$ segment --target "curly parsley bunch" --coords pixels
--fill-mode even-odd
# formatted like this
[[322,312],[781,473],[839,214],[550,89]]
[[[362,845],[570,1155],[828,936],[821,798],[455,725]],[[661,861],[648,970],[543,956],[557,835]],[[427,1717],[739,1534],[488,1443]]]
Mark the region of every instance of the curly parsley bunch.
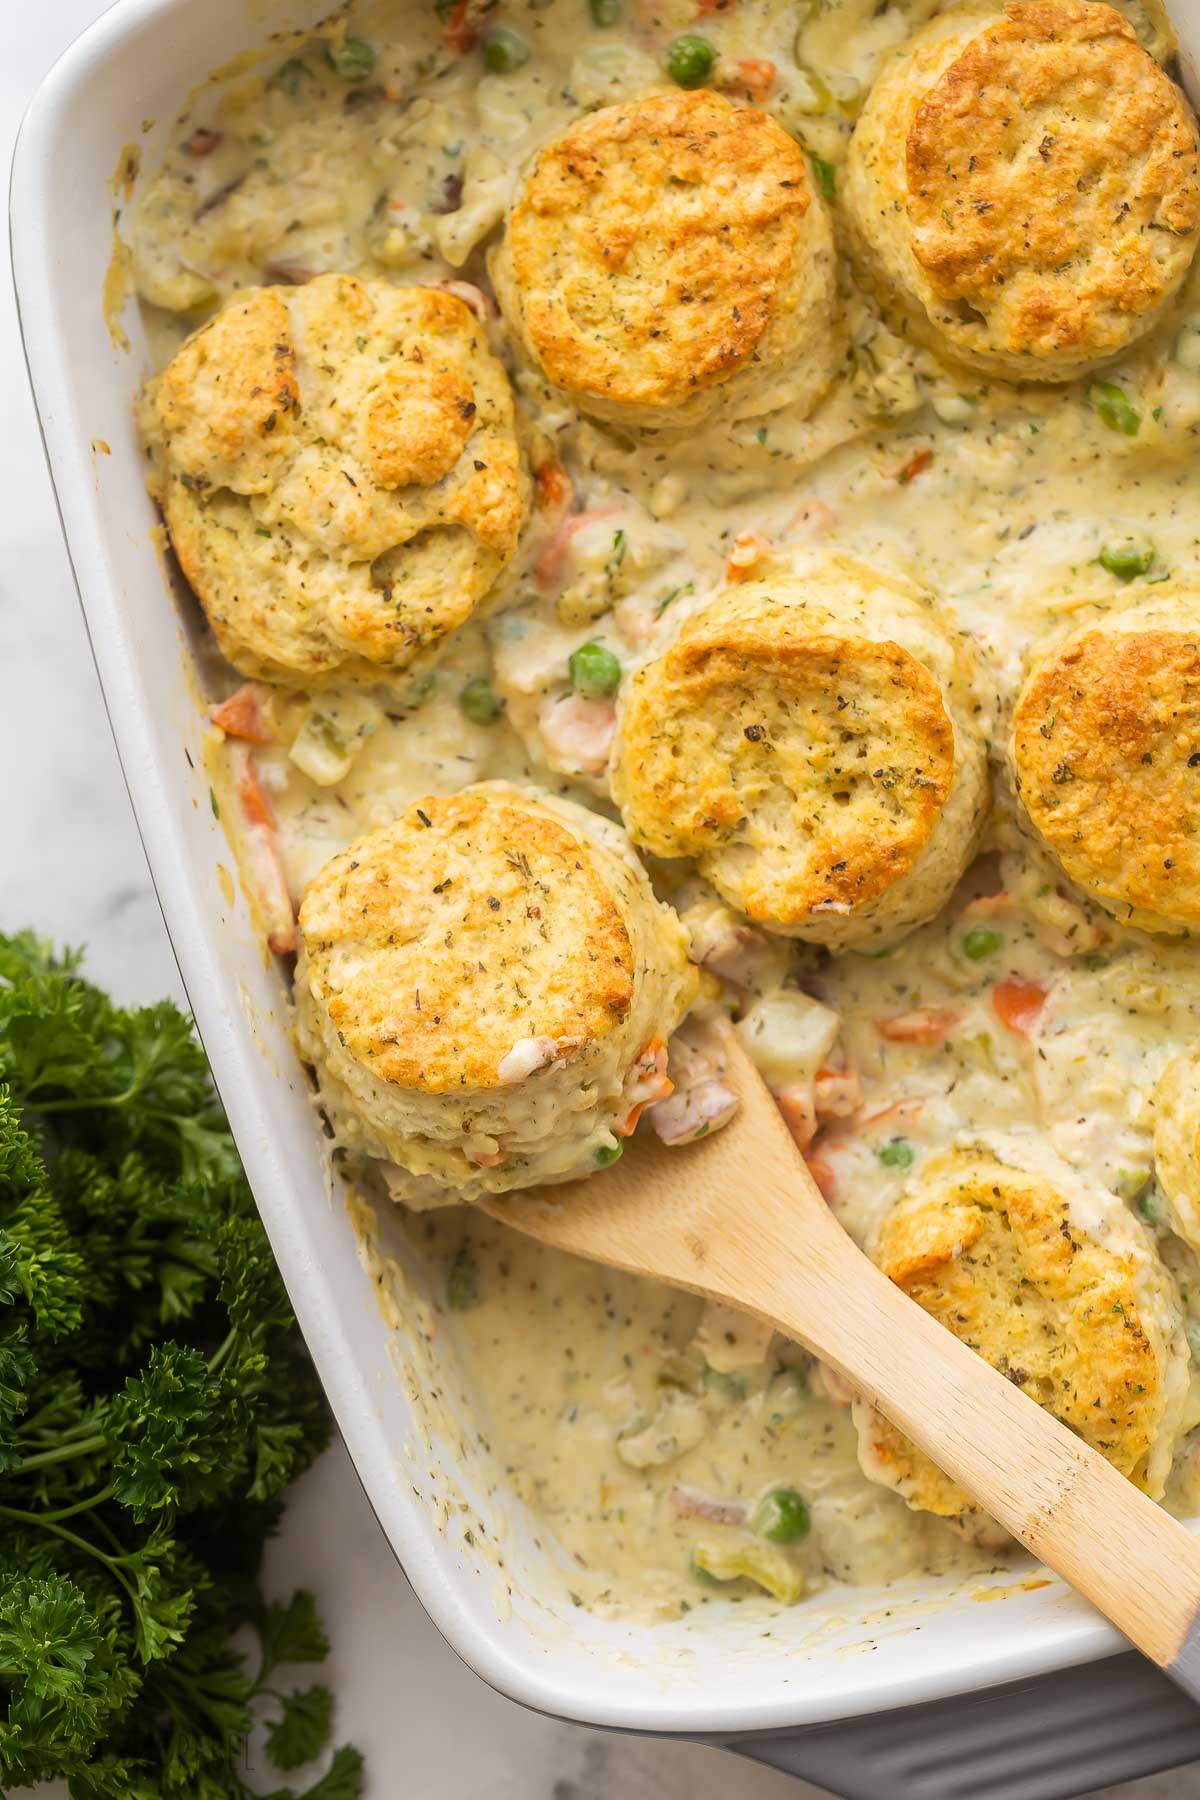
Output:
[[[25,934],[0,937],[0,1789],[66,1776],[73,1800],[251,1800],[241,1770],[248,1731],[266,1712],[268,1754],[281,1771],[297,1769],[323,1754],[330,1735],[333,1696],[323,1685],[283,1694],[272,1685],[280,1665],[321,1662],[329,1650],[310,1595],[299,1593],[288,1607],[267,1606],[256,1585],[263,1548],[281,1513],[281,1492],[327,1444],[329,1420],[190,1023],[172,1004],[122,1010],[78,974],[78,963]],[[341,1747],[306,1800],[353,1800],[362,1790],[359,1752]],[[240,1625],[257,1635],[257,1654],[248,1660],[230,1641]]]

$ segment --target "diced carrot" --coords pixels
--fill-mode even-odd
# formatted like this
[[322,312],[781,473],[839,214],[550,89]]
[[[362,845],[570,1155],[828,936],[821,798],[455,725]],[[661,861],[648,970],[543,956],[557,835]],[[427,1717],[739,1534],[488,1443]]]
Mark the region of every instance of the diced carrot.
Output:
[[276,827],[273,810],[262,786],[252,757],[248,755],[244,759],[237,778],[237,797],[245,820],[248,824],[263,826],[272,830]]
[[470,1159],[478,1166],[485,1168],[493,1168],[499,1165],[502,1159],[502,1153],[499,1151],[492,1153],[476,1151],[471,1153]]
[[777,68],[773,61],[755,58],[741,58],[733,63],[733,78],[727,85],[743,93],[752,101],[761,101],[770,93],[777,79]]
[[1046,984],[1030,980],[1012,979],[994,984],[991,990],[992,1005],[1001,1023],[1008,1029],[1022,1036],[1028,1036],[1037,1023],[1045,1006],[1048,990]]
[[956,1009],[947,1007],[926,1007],[875,1021],[876,1027],[882,1037],[889,1042],[928,1045],[942,1043],[951,1035],[959,1023],[960,1015]]
[[738,534],[727,553],[725,571],[728,581],[738,581],[747,579],[756,565],[768,551],[770,545],[756,533],[749,531]]
[[774,1099],[797,1146],[803,1152],[807,1151],[816,1133],[817,1121],[811,1082],[800,1081],[788,1085],[773,1094]]
[[243,867],[271,951],[278,954],[290,953],[296,949],[296,926],[294,906],[288,884],[272,807],[259,779],[252,752],[240,744],[237,749],[235,790],[243,825],[241,836]]
[[615,1127],[616,1135],[623,1137],[629,1137],[634,1131],[648,1102],[642,1100],[634,1106],[625,1117],[623,1121]]
[[857,1072],[851,1069],[836,1070],[821,1068],[816,1071],[813,1083],[813,1101],[817,1117],[822,1120],[832,1118],[848,1118],[858,1111],[863,1101],[861,1083]]
[[859,1122],[862,1128],[876,1127],[886,1122],[890,1124],[898,1124],[912,1119],[919,1115],[926,1103],[922,1096],[906,1096],[884,1107],[865,1115]]
[[934,451],[928,447],[916,452],[899,470],[897,478],[901,485],[908,485],[934,462]]
[[560,461],[552,460],[542,464],[535,473],[535,490],[537,507],[544,510],[569,507],[573,494],[572,482],[564,466]]
[[697,0],[697,17],[702,17],[709,14],[725,12],[732,9],[733,0]]
[[628,1136],[632,1134],[646,1106],[670,1096],[674,1091],[674,1084],[667,1075],[668,1053],[665,1041],[658,1037],[652,1037],[646,1044],[634,1067],[636,1101],[622,1123],[616,1128],[619,1136]]
[[465,54],[475,47],[481,35],[480,21],[477,7],[472,0],[459,0],[448,14],[443,29],[443,40],[447,49],[456,54]]
[[809,1173],[826,1202],[832,1205],[836,1199],[837,1189],[837,1178],[831,1164],[825,1155],[819,1151],[805,1155],[805,1162]]
[[267,690],[257,683],[245,683],[228,698],[211,709],[210,716],[214,724],[229,736],[256,743],[266,743],[274,740],[274,734],[263,713],[262,706]]
[[194,158],[204,158],[211,154],[220,146],[224,139],[224,133],[207,128],[201,127],[194,130],[183,146],[186,153]]

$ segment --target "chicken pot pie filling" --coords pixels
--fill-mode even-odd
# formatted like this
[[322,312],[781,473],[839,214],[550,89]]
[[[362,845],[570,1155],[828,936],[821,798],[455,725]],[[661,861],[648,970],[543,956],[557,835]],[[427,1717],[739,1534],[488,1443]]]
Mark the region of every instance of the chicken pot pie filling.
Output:
[[[572,1557],[582,1600],[608,1612],[666,1617],[727,1601],[771,1608],[826,1586],[993,1565],[1006,1554],[996,1525],[825,1369],[751,1319],[526,1243],[459,1199],[602,1168],[649,1131],[682,1148],[731,1117],[713,1010],[732,1016],[832,1209],[889,1276],[1175,1512],[1200,1507],[1199,976],[1190,883],[1200,828],[1200,544],[1195,531],[1200,338],[1194,117],[1174,86],[1170,33],[1135,1],[1019,0],[1008,7],[620,0],[428,7],[388,2],[283,41],[196,93],[120,223],[152,348],[140,417],[167,532],[209,624],[212,794],[265,940],[296,965],[298,1035],[338,1157],[355,1181],[408,1203],[406,1231],[507,1477]],[[978,87],[989,87],[987,156],[1006,154],[996,81],[1045,113],[1043,138],[1012,140],[998,220],[968,139]],[[1010,235],[1023,183],[1048,183],[1075,180],[1070,260]],[[1114,68],[1133,110],[1118,144],[1092,103]],[[895,168],[877,150],[887,118],[905,122]]]

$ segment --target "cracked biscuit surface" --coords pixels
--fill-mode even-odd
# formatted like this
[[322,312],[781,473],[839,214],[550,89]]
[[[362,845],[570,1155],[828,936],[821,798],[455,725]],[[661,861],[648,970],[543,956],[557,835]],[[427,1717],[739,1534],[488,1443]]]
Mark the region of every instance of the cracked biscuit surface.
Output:
[[181,567],[204,609],[223,655],[247,676],[314,687],[333,681],[376,681],[401,672],[435,648],[485,600],[517,547],[529,486],[515,432],[508,377],[488,348],[480,322],[461,300],[440,290],[325,274],[296,289],[260,288],[241,291],[188,340],[143,396],[140,418],[152,460],[152,480]]
[[881,72],[852,137],[843,189],[852,241],[872,288],[927,343],[987,373],[1039,381],[1066,380],[1115,356],[1150,329],[1185,279],[1200,231],[1197,124],[1180,90],[1139,43],[1129,21],[1099,0],[1011,0],[1002,13],[958,11],[944,14],[915,36]]
[[[876,1264],[914,1300],[1153,1497],[1161,1499],[1179,1438],[1189,1422],[1190,1360],[1181,1304],[1174,1280],[1155,1254],[1153,1240],[1117,1196],[1091,1184],[1033,1141],[999,1140],[955,1148],[930,1160],[881,1223],[870,1251]],[[867,1402],[854,1403],[863,1473],[900,1493],[911,1507],[953,1520],[965,1534],[980,1541],[1003,1541],[1004,1533],[955,1484]]]
[[765,928],[842,949],[900,934],[933,915],[945,901],[974,850],[988,793],[984,747],[974,723],[971,655],[954,626],[916,585],[846,555],[796,556],[775,576],[731,586],[687,620],[665,652],[635,673],[622,698],[612,776],[613,791],[633,840],[660,857],[692,857],[729,903]]
[[1200,928],[1200,601],[1182,593],[1148,605],[1134,606],[1076,630],[1035,662],[1017,699],[1009,754],[1014,783],[1025,819],[1073,881],[1121,921],[1153,932],[1180,935]]
[[806,153],[770,116],[704,89],[655,93],[589,114],[541,149],[522,179],[490,267],[501,310],[529,360],[584,411],[621,424],[678,429],[715,417],[750,417],[787,403],[801,414],[813,405],[832,377],[837,359],[834,246],[828,212],[814,188]]

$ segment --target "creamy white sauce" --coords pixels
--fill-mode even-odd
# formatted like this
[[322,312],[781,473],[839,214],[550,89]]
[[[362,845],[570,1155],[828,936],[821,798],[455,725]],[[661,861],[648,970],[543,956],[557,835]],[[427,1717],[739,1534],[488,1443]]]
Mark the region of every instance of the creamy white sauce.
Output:
[[[809,421],[773,417],[697,433],[672,447],[591,425],[514,367],[535,465],[553,455],[567,466],[578,511],[567,532],[538,517],[490,615],[460,633],[431,677],[374,693],[272,701],[280,742],[255,751],[294,897],[334,851],[427,792],[450,792],[486,775],[535,782],[604,805],[605,703],[580,710],[566,674],[571,650],[595,639],[631,669],[716,589],[738,537],[848,549],[932,587],[976,641],[985,675],[981,728],[997,751],[1029,648],[1066,624],[1200,575],[1200,506],[1194,467],[1200,415],[1200,281],[1167,323],[1115,371],[1142,416],[1134,439],[1105,427],[1084,387],[1019,390],[954,372],[899,342],[842,275],[850,348],[844,375]],[[580,112],[662,81],[664,49],[679,30],[702,29],[720,49],[716,80],[736,81],[739,58],[774,61],[778,75],[766,106],[834,169],[879,58],[936,8],[924,0],[878,8],[869,0],[808,8],[746,0],[698,19],[692,0],[624,5],[618,23],[597,28],[585,0],[534,1],[486,17],[520,31],[532,53],[515,73],[481,75],[478,58],[448,52],[433,8],[368,9],[352,27],[377,53],[371,74],[349,85],[326,67],[324,39],[296,50],[304,68],[279,75],[279,55],[194,98],[165,163],[124,222],[156,356],[163,361],[212,305],[244,285],[337,268],[419,282],[483,280],[483,253],[528,151]],[[857,1076],[862,1103],[826,1117],[811,1153],[844,1224],[863,1243],[925,1155],[975,1130],[1036,1134],[1091,1183],[1140,1199],[1193,1318],[1200,1319],[1200,1283],[1191,1251],[1165,1234],[1154,1196],[1148,1095],[1168,1058],[1193,1042],[1200,1019],[1200,961],[1191,945],[1155,942],[1086,909],[1018,836],[1001,779],[986,851],[947,913],[884,956],[827,956],[730,932],[728,919],[685,869],[651,871],[693,924],[698,958],[739,983],[748,1039],[777,1089],[807,1083],[827,1057]],[[411,1225],[509,1478],[577,1560],[589,1603],[672,1613],[711,1594],[689,1563],[700,1545],[762,1546],[746,1526],[763,1494],[786,1485],[809,1502],[812,1532],[780,1554],[808,1582],[871,1582],[975,1558],[942,1523],[914,1513],[859,1474],[849,1416],[794,1347],[716,1329],[692,1300],[567,1260],[457,1211]],[[930,1006],[956,1015],[945,1044],[887,1043],[875,1021]],[[1044,984],[1047,1003],[1027,1036],[1000,1022],[993,988],[1014,978]],[[1126,587],[1096,563],[1103,544],[1128,533],[1154,543],[1148,577]],[[466,717],[459,696],[478,677],[493,680],[507,711],[495,724]],[[1185,1445],[1169,1500],[1193,1509],[1198,1459]],[[983,958],[966,954],[965,933],[984,923],[1000,940]],[[817,996],[829,1013],[773,1003],[785,986]],[[1168,48],[1142,11],[1129,7],[1145,43]],[[197,130],[219,140],[197,157]],[[501,327],[492,342],[512,365]]]

